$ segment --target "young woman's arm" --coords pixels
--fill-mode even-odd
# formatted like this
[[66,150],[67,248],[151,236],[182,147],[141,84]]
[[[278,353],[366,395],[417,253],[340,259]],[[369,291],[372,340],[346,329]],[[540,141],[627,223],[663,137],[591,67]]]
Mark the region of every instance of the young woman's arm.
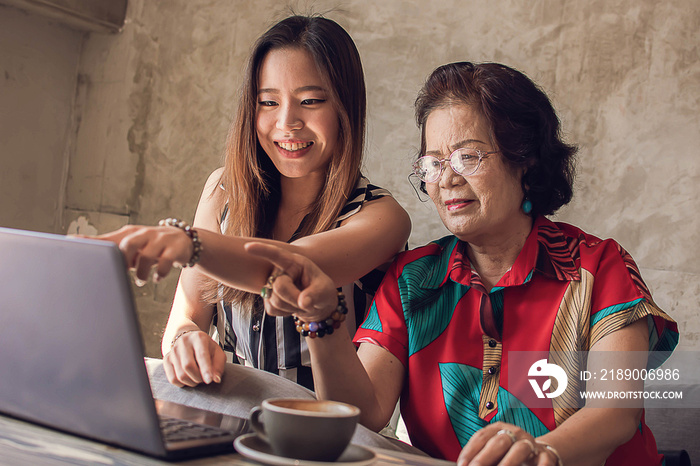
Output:
[[[352,282],[389,260],[404,247],[410,233],[410,219],[404,209],[389,195],[364,204],[360,211],[344,221],[339,228],[302,238],[290,244],[278,241],[226,236],[219,233],[215,217],[221,211],[220,194],[208,195],[214,190],[218,190],[216,183],[218,176],[216,171],[210,178],[200,201],[195,222],[203,249],[199,261],[194,269],[226,285],[258,294],[273,269],[266,261],[245,253],[244,245],[252,240],[274,244],[288,251],[306,256],[316,263],[338,286]],[[185,233],[174,227],[147,227],[128,225],[119,230],[100,237],[119,244],[131,267],[135,267],[138,279],[148,280],[151,268],[155,266],[159,275],[164,277],[175,263],[182,264],[188,262],[192,254],[192,244]]]
[[220,382],[226,359],[223,349],[207,334],[216,308],[201,299],[201,274],[191,269],[184,269],[181,274],[162,341],[163,367],[170,382],[178,386],[195,386],[202,383]]
[[[203,301],[201,281],[208,277],[232,287],[259,294],[273,268],[266,260],[246,254],[244,246],[251,238],[225,236],[219,233],[219,222],[225,195],[218,185],[222,168],[210,175],[201,197],[192,227],[197,229],[203,249],[196,267],[183,269],[162,343],[166,373],[173,384],[193,386],[203,382],[217,381],[223,371],[225,357],[218,345],[207,335],[214,308]],[[387,196],[364,204],[360,211],[347,219],[337,229],[302,238],[291,244],[268,240],[258,240],[311,257],[338,286],[352,282],[389,260],[404,247],[410,232],[410,220],[407,214],[393,198]],[[186,264],[192,255],[193,248],[191,239],[180,229],[171,227],[148,227],[130,225],[100,237],[118,244],[125,255],[129,266],[135,268],[138,279],[148,280],[154,266],[159,277],[165,276],[175,264]],[[177,337],[177,344],[171,349],[172,341]]]
[[[172,306],[162,341],[161,350],[164,357],[163,367],[170,382],[178,386],[195,386],[201,383],[221,382],[226,358],[218,343],[211,339],[208,333],[216,306],[205,301],[203,296],[204,282],[209,279],[197,268],[185,268],[181,271]],[[192,226],[200,230],[219,231],[219,219],[224,201],[223,191],[217,186],[222,170],[218,169],[210,175],[200,199]]]

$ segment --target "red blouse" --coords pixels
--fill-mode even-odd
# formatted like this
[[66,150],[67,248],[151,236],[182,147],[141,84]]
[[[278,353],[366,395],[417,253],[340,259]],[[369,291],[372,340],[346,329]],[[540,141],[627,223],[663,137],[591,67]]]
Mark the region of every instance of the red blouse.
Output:
[[[476,431],[490,423],[500,421],[518,425],[536,438],[557,427],[578,409],[565,401],[583,388],[575,376],[587,367],[563,364],[570,379],[562,396],[541,401],[534,396],[527,374],[531,363],[523,364],[522,356],[542,355],[551,362],[557,362],[551,355],[588,351],[603,337],[641,318],[647,318],[649,325],[649,351],[671,351],[678,345],[677,324],[656,306],[631,256],[613,240],[601,240],[572,226],[539,217],[512,267],[488,294],[466,255],[466,244],[451,236],[399,255],[388,271],[376,295],[366,320],[355,335],[355,343],[369,342],[383,346],[405,365],[407,377],[401,398],[401,409],[412,443],[434,457],[455,460],[462,448]],[[608,459],[607,465],[660,465],[663,458],[657,452],[654,438],[643,419],[632,440],[617,449]]]

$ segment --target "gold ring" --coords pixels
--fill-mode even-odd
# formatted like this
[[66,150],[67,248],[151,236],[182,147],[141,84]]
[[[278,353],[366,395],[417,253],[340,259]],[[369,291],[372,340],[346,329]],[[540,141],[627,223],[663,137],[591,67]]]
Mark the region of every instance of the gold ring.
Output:
[[504,434],[508,436],[512,443],[511,445],[515,443],[517,439],[513,432],[507,429],[500,429],[496,434],[496,436]]
[[544,449],[540,451],[546,451],[550,453],[556,458],[557,466],[563,466],[563,462],[561,457],[557,450],[553,447],[550,445],[543,442],[536,441],[537,444],[543,447],[543,448]]
[[263,287],[260,294],[263,299],[269,299],[272,295],[273,288],[272,287],[274,282],[279,276],[283,274],[283,271],[274,271],[268,278],[265,285]]

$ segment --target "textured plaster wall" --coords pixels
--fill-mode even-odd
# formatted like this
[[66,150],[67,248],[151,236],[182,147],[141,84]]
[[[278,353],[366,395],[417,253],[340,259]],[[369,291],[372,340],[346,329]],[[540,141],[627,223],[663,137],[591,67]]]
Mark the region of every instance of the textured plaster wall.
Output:
[[52,231],[60,226],[60,216],[63,206],[66,164],[73,125],[71,117],[76,86],[76,76],[83,34],[63,27],[39,17],[28,15],[18,10],[0,5],[0,226],[46,231]]
[[[500,61],[525,71],[548,92],[560,114],[567,139],[580,145],[575,199],[557,216],[599,236],[616,238],[635,258],[659,305],[679,321],[682,350],[700,350],[700,318],[697,311],[700,275],[698,201],[700,194],[700,119],[700,9],[697,0],[597,0],[581,2],[563,0],[421,1],[317,1],[312,8],[340,22],[355,39],[364,63],[369,95],[369,135],[365,173],[376,183],[389,188],[410,213],[415,227],[410,242],[414,247],[447,233],[430,204],[420,202],[406,178],[419,141],[411,107],[416,93],[428,73],[438,65],[455,60]],[[127,222],[152,224],[166,215],[191,219],[205,178],[220,162],[244,63],[252,42],[275,20],[286,15],[286,4],[275,1],[131,0],[126,27],[120,35],[90,34],[82,44],[76,81],[73,136],[70,146],[61,231],[106,231]],[[150,354],[158,354],[158,342],[171,300],[176,276],[160,284],[136,290]],[[306,11],[309,3],[295,3],[300,11]]]

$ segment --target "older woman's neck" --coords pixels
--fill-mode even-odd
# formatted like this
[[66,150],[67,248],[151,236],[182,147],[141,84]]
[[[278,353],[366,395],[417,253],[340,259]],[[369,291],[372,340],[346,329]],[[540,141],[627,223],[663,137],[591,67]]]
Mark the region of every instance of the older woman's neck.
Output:
[[491,241],[473,242],[468,242],[468,256],[472,265],[479,275],[487,291],[491,290],[514,264],[523,247],[532,228],[532,223],[531,219],[527,224],[523,224],[523,228],[518,228],[508,235]]

